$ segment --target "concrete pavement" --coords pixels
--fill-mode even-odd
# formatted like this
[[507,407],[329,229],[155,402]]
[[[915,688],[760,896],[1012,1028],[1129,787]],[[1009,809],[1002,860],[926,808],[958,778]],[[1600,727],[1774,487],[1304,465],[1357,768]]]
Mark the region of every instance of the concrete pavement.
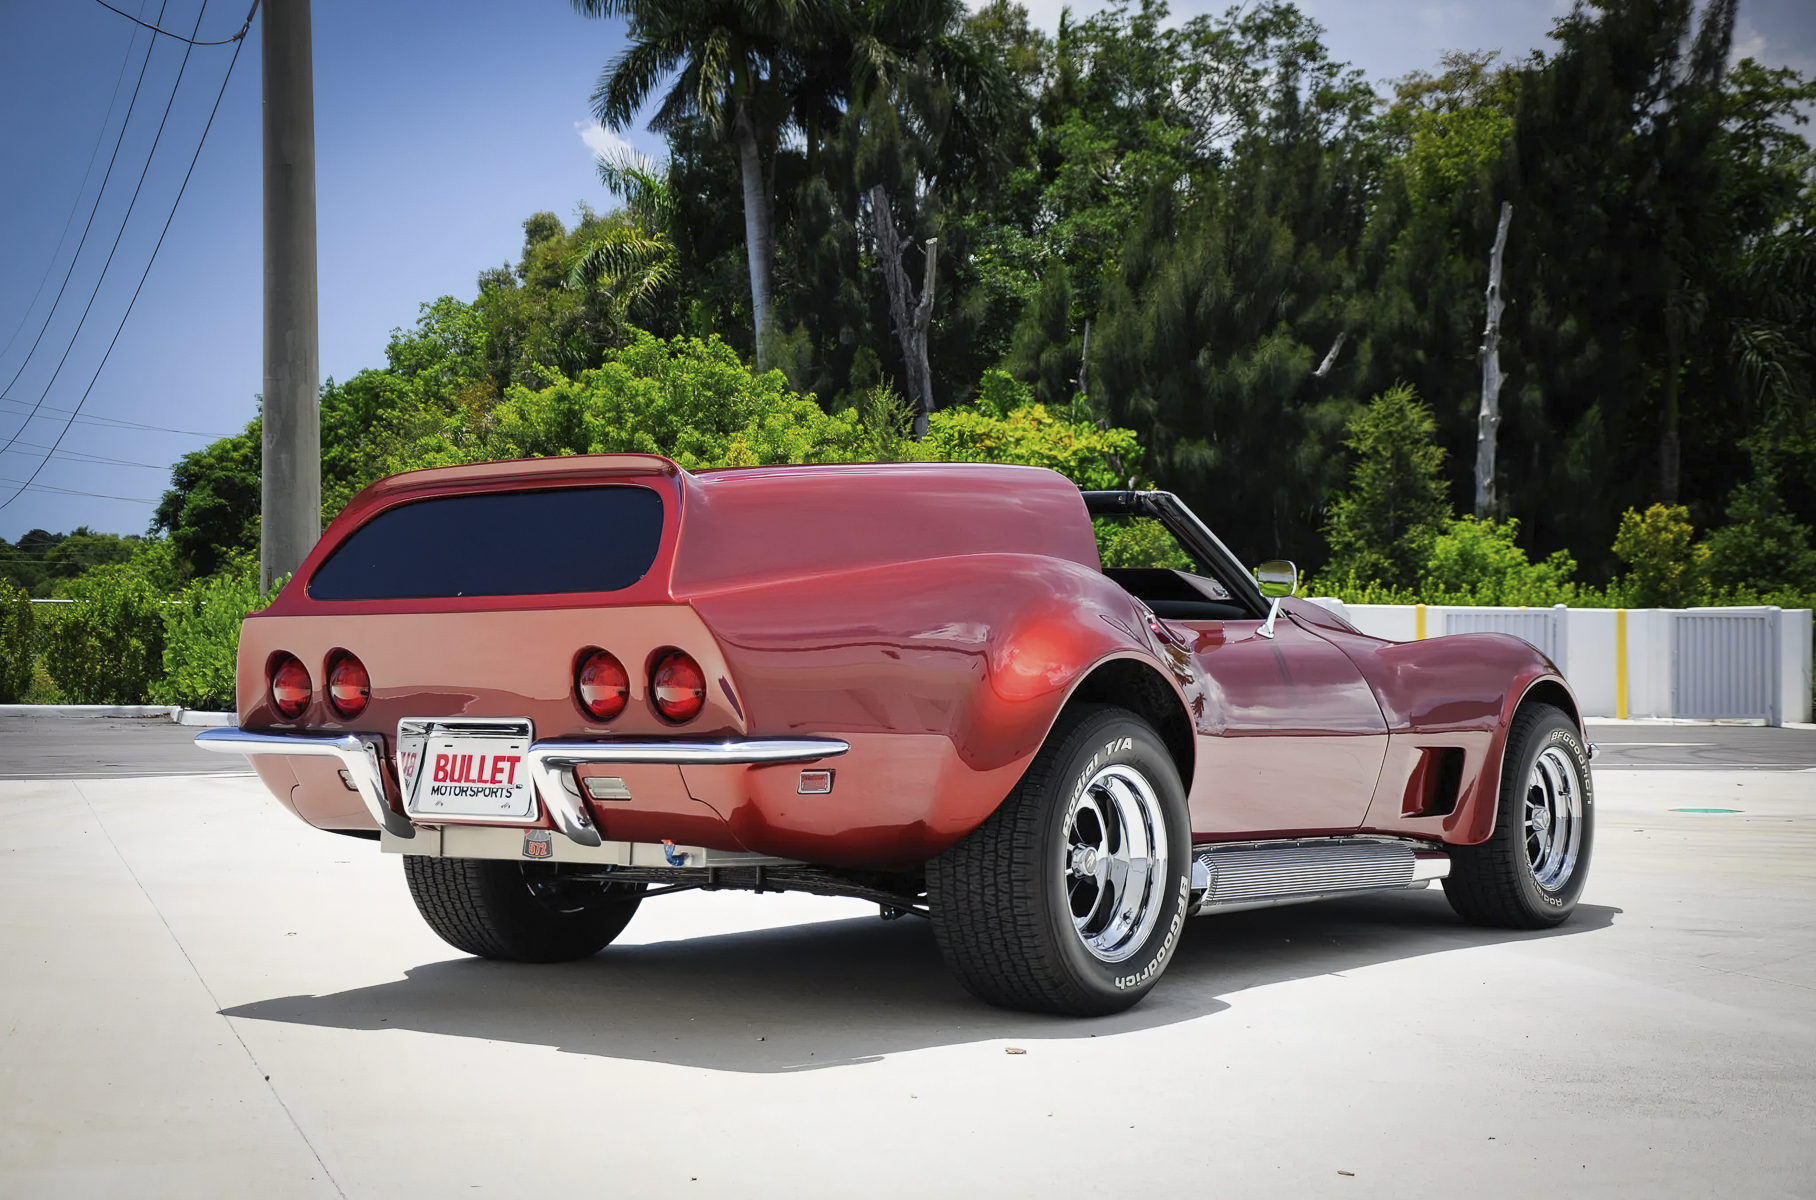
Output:
[[861,903],[775,895],[689,894],[648,901],[620,943],[586,963],[540,968],[466,959],[431,936],[411,908],[398,863],[370,843],[307,830],[244,776],[0,781],[0,1191],[0,1197],[441,1197],[457,1195],[1048,1196],[1088,1192],[1239,1196],[1816,1196],[1816,932],[1816,772],[1707,768],[1600,770],[1597,858],[1582,910],[1563,930],[1537,936],[1463,927],[1435,891],[1195,920],[1162,987],[1133,1013],[1095,1022],[1032,1017],[977,1006],[945,974],[924,922],[881,922]]

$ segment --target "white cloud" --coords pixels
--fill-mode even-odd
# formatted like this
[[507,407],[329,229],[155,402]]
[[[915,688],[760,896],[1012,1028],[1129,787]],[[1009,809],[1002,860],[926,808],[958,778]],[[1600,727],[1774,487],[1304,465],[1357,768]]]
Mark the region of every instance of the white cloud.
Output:
[[1744,17],[1737,20],[1731,47],[1729,66],[1748,57],[1764,61],[1768,43],[1765,36]]
[[576,133],[594,155],[614,155],[634,149],[630,143],[616,133],[604,127],[596,120],[584,122],[575,122],[574,126]]

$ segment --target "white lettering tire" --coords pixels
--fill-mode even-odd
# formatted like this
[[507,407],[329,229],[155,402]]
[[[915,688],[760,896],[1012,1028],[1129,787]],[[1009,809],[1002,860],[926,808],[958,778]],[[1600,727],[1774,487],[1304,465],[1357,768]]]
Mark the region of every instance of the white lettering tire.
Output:
[[1105,1015],[1130,1008],[1153,988],[1175,951],[1186,914],[1190,876],[1191,832],[1185,794],[1174,762],[1153,727],[1126,710],[1093,705],[1068,707],[1015,790],[982,826],[927,864],[927,885],[934,929],[945,961],[968,990],[983,1001],[1006,1008],[1081,1016]]

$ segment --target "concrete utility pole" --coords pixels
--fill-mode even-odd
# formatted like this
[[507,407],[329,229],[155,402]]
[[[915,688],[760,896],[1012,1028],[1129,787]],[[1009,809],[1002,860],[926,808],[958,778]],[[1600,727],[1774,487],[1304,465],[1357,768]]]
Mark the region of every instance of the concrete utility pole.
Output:
[[262,0],[264,208],[264,356],[261,587],[296,570],[321,534],[318,311],[311,19],[309,0]]
[[1511,204],[1504,201],[1501,207],[1497,232],[1491,255],[1489,284],[1487,291],[1487,315],[1482,346],[1479,353],[1482,370],[1482,386],[1478,425],[1478,442],[1475,477],[1475,512],[1478,517],[1491,517],[1496,504],[1495,483],[1496,444],[1500,415],[1498,396],[1503,379],[1499,363],[1500,320],[1504,306],[1500,287],[1504,249],[1511,217]]

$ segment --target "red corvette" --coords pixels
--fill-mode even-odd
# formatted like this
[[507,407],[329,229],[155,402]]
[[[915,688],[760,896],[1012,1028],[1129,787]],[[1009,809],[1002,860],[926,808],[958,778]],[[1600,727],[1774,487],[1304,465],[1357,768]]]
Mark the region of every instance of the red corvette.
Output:
[[[928,916],[947,962],[974,995],[998,1005],[1081,1015],[1123,1010],[1156,985],[1187,916],[1442,882],[1453,908],[1471,922],[1532,928],[1565,921],[1583,887],[1594,828],[1588,749],[1572,695],[1556,667],[1524,640],[1492,633],[1397,644],[1366,636],[1320,605],[1293,598],[1293,565],[1268,562],[1251,575],[1183,504],[1166,492],[1083,492],[1049,470],[995,465],[870,464],[688,472],[657,456],[623,455],[517,461],[413,472],[372,484],[341,514],[270,608],[246,618],[238,658],[239,727],[202,733],[202,746],[246,755],[277,798],[314,827],[374,839],[401,856],[418,909],[441,938],[471,954],[530,962],[591,956],[622,932],[642,899],[679,888],[795,890],[873,900],[887,916]],[[1191,570],[1101,568],[1092,518],[1158,522],[1196,566]]]

